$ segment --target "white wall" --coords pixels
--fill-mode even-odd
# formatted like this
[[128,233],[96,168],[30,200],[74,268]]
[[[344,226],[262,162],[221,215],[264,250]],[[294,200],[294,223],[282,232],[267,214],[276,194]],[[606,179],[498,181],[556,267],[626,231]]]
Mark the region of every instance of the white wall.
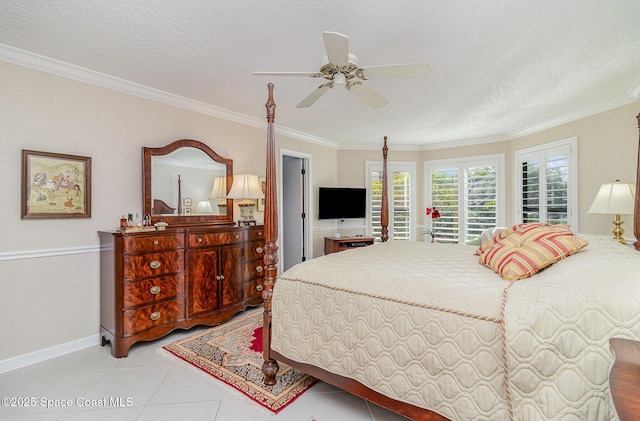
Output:
[[[222,156],[234,159],[234,173],[246,171],[264,175],[265,147],[265,130],[160,103],[5,62],[0,62],[0,165],[3,177],[0,190],[0,218],[5,224],[0,243],[0,372],[49,356],[97,343],[99,331],[99,263],[97,231],[116,229],[121,213],[141,212],[141,150],[143,146],[159,147],[178,139],[187,138],[201,140]],[[600,184],[616,178],[634,182],[638,139],[635,116],[640,110],[640,103],[633,104],[506,143],[393,155],[392,138],[390,144],[390,159],[416,161],[472,154],[473,150],[505,150],[509,156],[514,149],[578,135],[580,152],[580,225],[588,232],[607,234],[611,228],[611,217],[585,214]],[[20,220],[21,149],[27,149],[92,157],[92,217],[88,219]],[[317,186],[351,185],[364,177],[364,161],[380,159],[380,153],[338,151],[333,148],[277,134],[275,146],[312,155],[312,205],[317,202]],[[314,221],[314,256],[322,255],[324,235],[335,229]],[[256,99],[262,109],[267,93],[266,87]],[[625,228],[631,232],[631,219],[625,216]]]
[[[514,189],[514,154],[516,150],[574,137],[578,137],[578,171],[579,231],[583,233],[610,235],[614,216],[588,214],[587,212],[601,184],[610,183],[617,179],[627,183],[635,183],[638,154],[638,128],[636,117],[640,111],[640,102],[635,102],[627,105],[509,141],[450,148],[428,150],[418,153],[393,151],[393,139],[389,139],[389,160],[412,161],[417,163],[418,205],[418,232],[422,227],[424,216],[420,214],[423,209],[423,177],[422,172],[423,161],[492,154],[504,154],[506,169],[506,219],[507,225],[515,224]],[[338,151],[338,183],[344,185],[364,185],[364,161],[369,160],[382,160],[382,151]],[[633,238],[633,215],[622,215],[625,238]]]
[[[265,175],[266,130],[183,109],[5,62],[0,62],[0,165],[3,177],[0,193],[0,218],[5,224],[0,243],[0,372],[42,358],[99,342],[99,242],[97,231],[116,229],[121,214],[142,211],[142,146],[159,147],[182,138],[201,140],[223,157],[234,159],[234,173],[248,172]],[[21,220],[20,215],[21,149],[86,156],[92,157],[92,217],[88,219]],[[335,150],[277,134],[275,147],[285,147],[319,155],[319,160],[335,178]],[[266,82],[265,89],[256,96],[257,105],[262,111],[267,97]],[[325,170],[316,172],[324,178]],[[261,221],[262,213],[255,217]]]

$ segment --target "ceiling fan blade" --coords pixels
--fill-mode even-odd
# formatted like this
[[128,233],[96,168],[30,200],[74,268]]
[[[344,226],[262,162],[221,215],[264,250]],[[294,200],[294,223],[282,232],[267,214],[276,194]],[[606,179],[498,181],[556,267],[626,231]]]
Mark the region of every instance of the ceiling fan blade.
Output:
[[318,87],[317,89],[313,91],[304,99],[295,107],[297,108],[305,108],[309,107],[314,103],[324,94],[330,89],[330,84],[328,83]]
[[252,75],[259,76],[283,76],[304,77],[321,77],[323,74],[316,72],[253,72]]
[[328,59],[329,62],[337,66],[345,66],[348,64],[349,54],[349,39],[347,36],[334,32],[323,32],[323,36]]
[[365,79],[382,78],[420,78],[427,77],[430,72],[430,66],[426,63],[415,63],[413,64],[407,64],[385,65],[363,67],[364,69],[363,74]]
[[365,85],[361,83],[356,83],[352,85],[348,89],[361,99],[369,104],[372,108],[380,108],[388,104],[388,100],[383,97]]

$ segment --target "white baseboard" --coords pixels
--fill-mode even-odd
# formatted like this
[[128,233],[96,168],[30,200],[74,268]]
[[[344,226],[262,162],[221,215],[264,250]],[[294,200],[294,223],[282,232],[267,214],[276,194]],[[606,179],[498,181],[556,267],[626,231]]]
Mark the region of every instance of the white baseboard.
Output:
[[26,354],[10,358],[4,360],[0,360],[0,373],[4,373],[37,363],[41,362],[64,355],[100,344],[101,338],[100,334],[94,335],[72,341]]

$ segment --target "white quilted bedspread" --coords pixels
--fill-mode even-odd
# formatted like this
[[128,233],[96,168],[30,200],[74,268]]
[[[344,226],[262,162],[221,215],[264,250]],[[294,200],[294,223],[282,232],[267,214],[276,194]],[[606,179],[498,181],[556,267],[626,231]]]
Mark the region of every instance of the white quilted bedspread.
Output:
[[612,336],[640,339],[640,253],[607,238],[581,236],[591,243],[586,249],[546,269],[530,279],[509,283],[477,262],[474,247],[416,242],[389,242],[320,257],[293,267],[279,277],[273,295],[273,349],[291,359],[321,367],[331,372],[352,378],[392,398],[433,410],[452,420],[617,420],[608,389],[608,373],[614,360],[607,341]]

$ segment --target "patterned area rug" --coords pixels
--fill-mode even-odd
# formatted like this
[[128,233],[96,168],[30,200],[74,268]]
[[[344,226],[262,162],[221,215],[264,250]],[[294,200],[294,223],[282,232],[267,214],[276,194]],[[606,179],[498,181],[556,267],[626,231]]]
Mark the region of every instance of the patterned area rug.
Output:
[[241,314],[229,322],[165,346],[164,349],[240,391],[253,400],[273,412],[278,413],[316,383],[316,379],[279,362],[280,369],[276,378],[277,382],[274,386],[264,386],[263,381],[264,377],[261,369],[263,361],[262,352],[262,311],[255,311],[248,314]]

